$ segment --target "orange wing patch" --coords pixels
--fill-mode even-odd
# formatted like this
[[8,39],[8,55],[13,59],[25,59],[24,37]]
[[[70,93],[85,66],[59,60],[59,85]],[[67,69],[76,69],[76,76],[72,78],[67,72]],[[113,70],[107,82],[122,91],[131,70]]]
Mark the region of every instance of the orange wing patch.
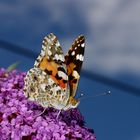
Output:
[[54,82],[60,86],[62,88],[66,88],[67,87],[67,83],[61,78],[62,79],[58,79],[56,75],[57,75],[58,71],[58,69],[59,65],[53,61],[48,61],[47,57],[44,57],[40,63],[39,66],[40,69],[47,72],[54,81]]

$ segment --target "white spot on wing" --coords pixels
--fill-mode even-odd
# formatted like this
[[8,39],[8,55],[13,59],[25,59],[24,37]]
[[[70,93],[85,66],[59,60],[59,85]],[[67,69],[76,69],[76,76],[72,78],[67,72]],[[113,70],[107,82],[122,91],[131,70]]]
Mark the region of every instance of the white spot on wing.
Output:
[[39,65],[37,64],[39,64],[36,60],[34,64],[35,67]]
[[83,61],[84,58],[82,54],[80,56],[80,61]]
[[57,40],[56,45],[57,47],[61,45],[60,44]]
[[44,56],[45,55],[45,51],[41,50],[41,56]]
[[52,90],[54,94],[55,93],[60,90],[61,90],[59,86],[55,86]]
[[42,45],[42,49],[45,50],[46,48],[46,46]]
[[85,43],[84,43],[80,45],[82,46],[80,47],[85,47]]
[[37,58],[37,60],[41,61],[42,57],[39,55]]
[[85,60],[84,59],[84,56],[83,55],[81,61]]
[[75,55],[75,51],[73,51],[72,54],[73,57]]
[[83,61],[84,58],[82,54],[77,54],[76,59],[77,60]]
[[59,55],[57,54],[56,53],[54,57],[57,61],[59,59]]
[[79,60],[80,59],[80,55],[78,53],[76,56],[76,60]]
[[48,84],[52,85],[54,82],[50,77],[48,80]]
[[60,61],[64,62],[64,57],[61,53],[60,55],[57,54],[56,53],[54,58],[57,60],[61,60]]
[[77,71],[74,70],[72,74],[72,76],[73,76],[77,79],[80,77]]
[[62,71],[58,71],[58,76],[63,78],[64,80],[68,80],[68,76]]
[[64,56],[63,55],[59,55],[59,59],[64,62]]
[[41,84],[40,87],[43,91],[45,91],[46,85],[47,84]]
[[52,54],[52,53],[49,49],[48,51],[48,55],[51,56]]

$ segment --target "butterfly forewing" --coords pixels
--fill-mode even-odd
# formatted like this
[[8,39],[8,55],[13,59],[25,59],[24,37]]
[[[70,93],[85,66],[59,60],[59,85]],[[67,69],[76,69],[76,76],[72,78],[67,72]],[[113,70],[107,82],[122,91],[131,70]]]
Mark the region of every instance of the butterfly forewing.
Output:
[[55,83],[59,84],[59,86],[63,88],[67,88],[67,84],[68,80],[67,71],[65,63],[65,60],[63,52],[59,42],[55,35],[51,33],[46,37],[44,39],[42,45],[42,50],[40,54],[37,59],[37,60],[34,65],[35,67],[39,67],[40,69],[44,71],[48,74],[49,74],[51,78],[55,81]]
[[80,76],[80,73],[82,65],[84,58],[85,43],[85,39],[83,35],[80,36],[76,39],[72,45],[72,46],[65,57],[65,59],[67,67],[69,80],[70,90],[70,96],[73,96],[74,97],[76,93],[76,91],[78,84]]

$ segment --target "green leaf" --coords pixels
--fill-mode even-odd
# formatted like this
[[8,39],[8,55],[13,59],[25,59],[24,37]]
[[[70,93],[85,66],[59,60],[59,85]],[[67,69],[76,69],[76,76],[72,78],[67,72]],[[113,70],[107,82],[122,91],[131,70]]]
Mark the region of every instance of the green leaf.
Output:
[[20,62],[18,62],[20,61],[16,62],[10,65],[7,69],[8,72],[12,71],[12,70],[16,69]]

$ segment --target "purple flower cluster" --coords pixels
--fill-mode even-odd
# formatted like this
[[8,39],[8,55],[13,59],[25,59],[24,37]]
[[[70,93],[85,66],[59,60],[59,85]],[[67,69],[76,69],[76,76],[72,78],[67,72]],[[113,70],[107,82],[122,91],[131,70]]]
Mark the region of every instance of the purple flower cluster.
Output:
[[84,126],[84,122],[83,118],[78,109],[74,109],[67,111],[62,111],[58,119],[56,119],[57,113],[58,115],[58,110],[51,108],[46,109],[46,110],[42,115],[38,116],[43,110],[43,108],[35,103],[30,101],[24,96],[23,92],[24,78],[26,73],[20,72],[13,70],[12,72],[8,72],[4,69],[0,69],[0,140],[96,140],[93,130],[89,129]]

